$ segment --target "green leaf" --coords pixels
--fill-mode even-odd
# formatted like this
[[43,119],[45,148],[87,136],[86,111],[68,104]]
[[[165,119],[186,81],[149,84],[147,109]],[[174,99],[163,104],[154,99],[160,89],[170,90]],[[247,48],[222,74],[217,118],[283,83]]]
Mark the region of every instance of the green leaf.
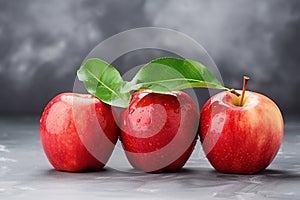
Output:
[[202,64],[196,61],[171,57],[162,57],[164,58],[159,58],[148,63],[141,68],[131,82],[127,83],[123,90],[124,92],[127,91],[136,90],[145,88],[153,90],[155,92],[162,93],[189,88],[198,87],[204,88],[225,89],[224,87],[218,80],[209,70],[209,69]]
[[95,58],[91,58],[86,61],[80,68],[77,72],[77,77],[78,75],[79,80],[83,82],[88,92],[94,95],[104,102],[108,104],[113,106],[124,107],[128,107],[130,100],[131,96],[129,92],[122,93],[121,91],[125,84],[121,76],[117,70],[112,66],[106,62],[102,60]]

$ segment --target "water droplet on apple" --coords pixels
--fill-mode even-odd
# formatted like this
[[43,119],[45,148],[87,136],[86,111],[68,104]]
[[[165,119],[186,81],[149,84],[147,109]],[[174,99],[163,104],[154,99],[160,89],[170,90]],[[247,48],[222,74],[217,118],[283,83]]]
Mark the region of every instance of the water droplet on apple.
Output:
[[145,121],[146,126],[147,125],[150,125],[152,121],[151,118],[147,118]]
[[135,110],[136,109],[131,109],[129,112],[129,114],[132,114]]

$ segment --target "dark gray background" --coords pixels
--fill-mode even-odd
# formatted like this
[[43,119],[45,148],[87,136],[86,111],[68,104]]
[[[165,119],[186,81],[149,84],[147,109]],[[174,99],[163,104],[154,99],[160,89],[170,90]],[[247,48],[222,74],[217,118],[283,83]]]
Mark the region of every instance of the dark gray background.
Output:
[[[65,91],[72,91],[77,69],[85,57],[98,43],[115,34],[135,27],[155,26],[169,28],[180,31],[190,36],[205,47],[216,63],[227,87],[240,87],[242,75],[247,74],[252,78],[248,88],[263,93],[275,100],[282,110],[285,117],[298,115],[300,108],[299,100],[300,72],[300,39],[300,0],[209,0],[199,0],[177,1],[173,0],[155,1],[122,0],[118,1],[107,0],[103,1],[81,0],[54,0],[50,1],[32,0],[0,0],[0,115],[16,114],[21,115],[40,115],[47,102],[58,93]],[[116,62],[120,68],[146,62],[152,57],[164,55],[164,52],[153,51],[143,51],[146,56],[132,56],[128,59],[122,58]]]

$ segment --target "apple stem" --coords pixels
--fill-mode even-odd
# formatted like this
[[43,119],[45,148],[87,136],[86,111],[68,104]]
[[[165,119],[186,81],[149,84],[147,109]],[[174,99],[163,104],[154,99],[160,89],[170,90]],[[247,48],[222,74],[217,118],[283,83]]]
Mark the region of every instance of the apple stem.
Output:
[[248,76],[244,76],[243,79],[243,83],[242,94],[239,104],[239,106],[242,106],[243,102],[246,89],[248,82],[250,78]]

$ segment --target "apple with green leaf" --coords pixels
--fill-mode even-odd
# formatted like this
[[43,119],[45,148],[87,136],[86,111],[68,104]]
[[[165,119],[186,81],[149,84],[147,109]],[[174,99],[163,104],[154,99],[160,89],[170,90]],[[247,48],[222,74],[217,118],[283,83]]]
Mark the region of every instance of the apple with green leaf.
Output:
[[[71,172],[94,171],[100,170],[104,167],[111,155],[118,138],[119,129],[116,122],[117,116],[116,109],[111,106],[112,104],[117,105],[124,105],[124,99],[129,98],[130,94],[118,94],[114,92],[115,87],[107,88],[98,83],[98,76],[109,77],[109,82],[118,88],[123,82],[122,78],[116,69],[112,67],[103,61],[92,59],[86,64],[84,68],[79,69],[77,75],[95,95],[72,93],[62,93],[53,98],[46,106],[42,114],[40,121],[40,136],[43,148],[48,159],[56,170]],[[96,98],[97,94],[101,98]],[[95,77],[97,81],[93,81]]]
[[[195,103],[189,95],[179,90],[196,86],[201,87],[205,87],[208,85],[217,85],[219,83],[205,67],[197,62],[190,60],[168,57],[155,59],[143,66],[137,73],[131,82],[127,83],[127,87],[131,90],[141,90],[134,93],[128,108],[122,110],[120,115],[121,141],[127,157],[132,166],[146,172],[156,173],[168,171],[179,171],[185,164],[189,158],[193,150],[196,143],[199,121],[198,110]],[[146,88],[149,90],[142,90]]]
[[[63,93],[56,96],[47,104],[42,114],[40,121],[40,137],[43,148],[48,159],[56,170],[71,172],[96,171],[100,170],[104,167],[111,155],[118,139],[119,129],[117,125],[117,113],[115,108],[111,106],[126,106],[130,95],[129,93],[121,93],[117,90],[122,87],[123,81],[118,71],[107,63],[98,59],[91,59],[78,70],[77,74],[79,79],[84,82],[89,91],[93,94]],[[110,85],[101,84],[108,81]]]
[[284,126],[282,114],[276,104],[269,98],[261,94],[250,91],[246,91],[248,77],[244,77],[244,83],[243,90],[239,91],[242,95],[238,96],[229,92],[221,92],[210,98],[203,106],[200,116],[200,139],[208,160],[217,171],[225,173],[252,174],[262,171],[269,165],[276,155],[280,147],[283,138]]

